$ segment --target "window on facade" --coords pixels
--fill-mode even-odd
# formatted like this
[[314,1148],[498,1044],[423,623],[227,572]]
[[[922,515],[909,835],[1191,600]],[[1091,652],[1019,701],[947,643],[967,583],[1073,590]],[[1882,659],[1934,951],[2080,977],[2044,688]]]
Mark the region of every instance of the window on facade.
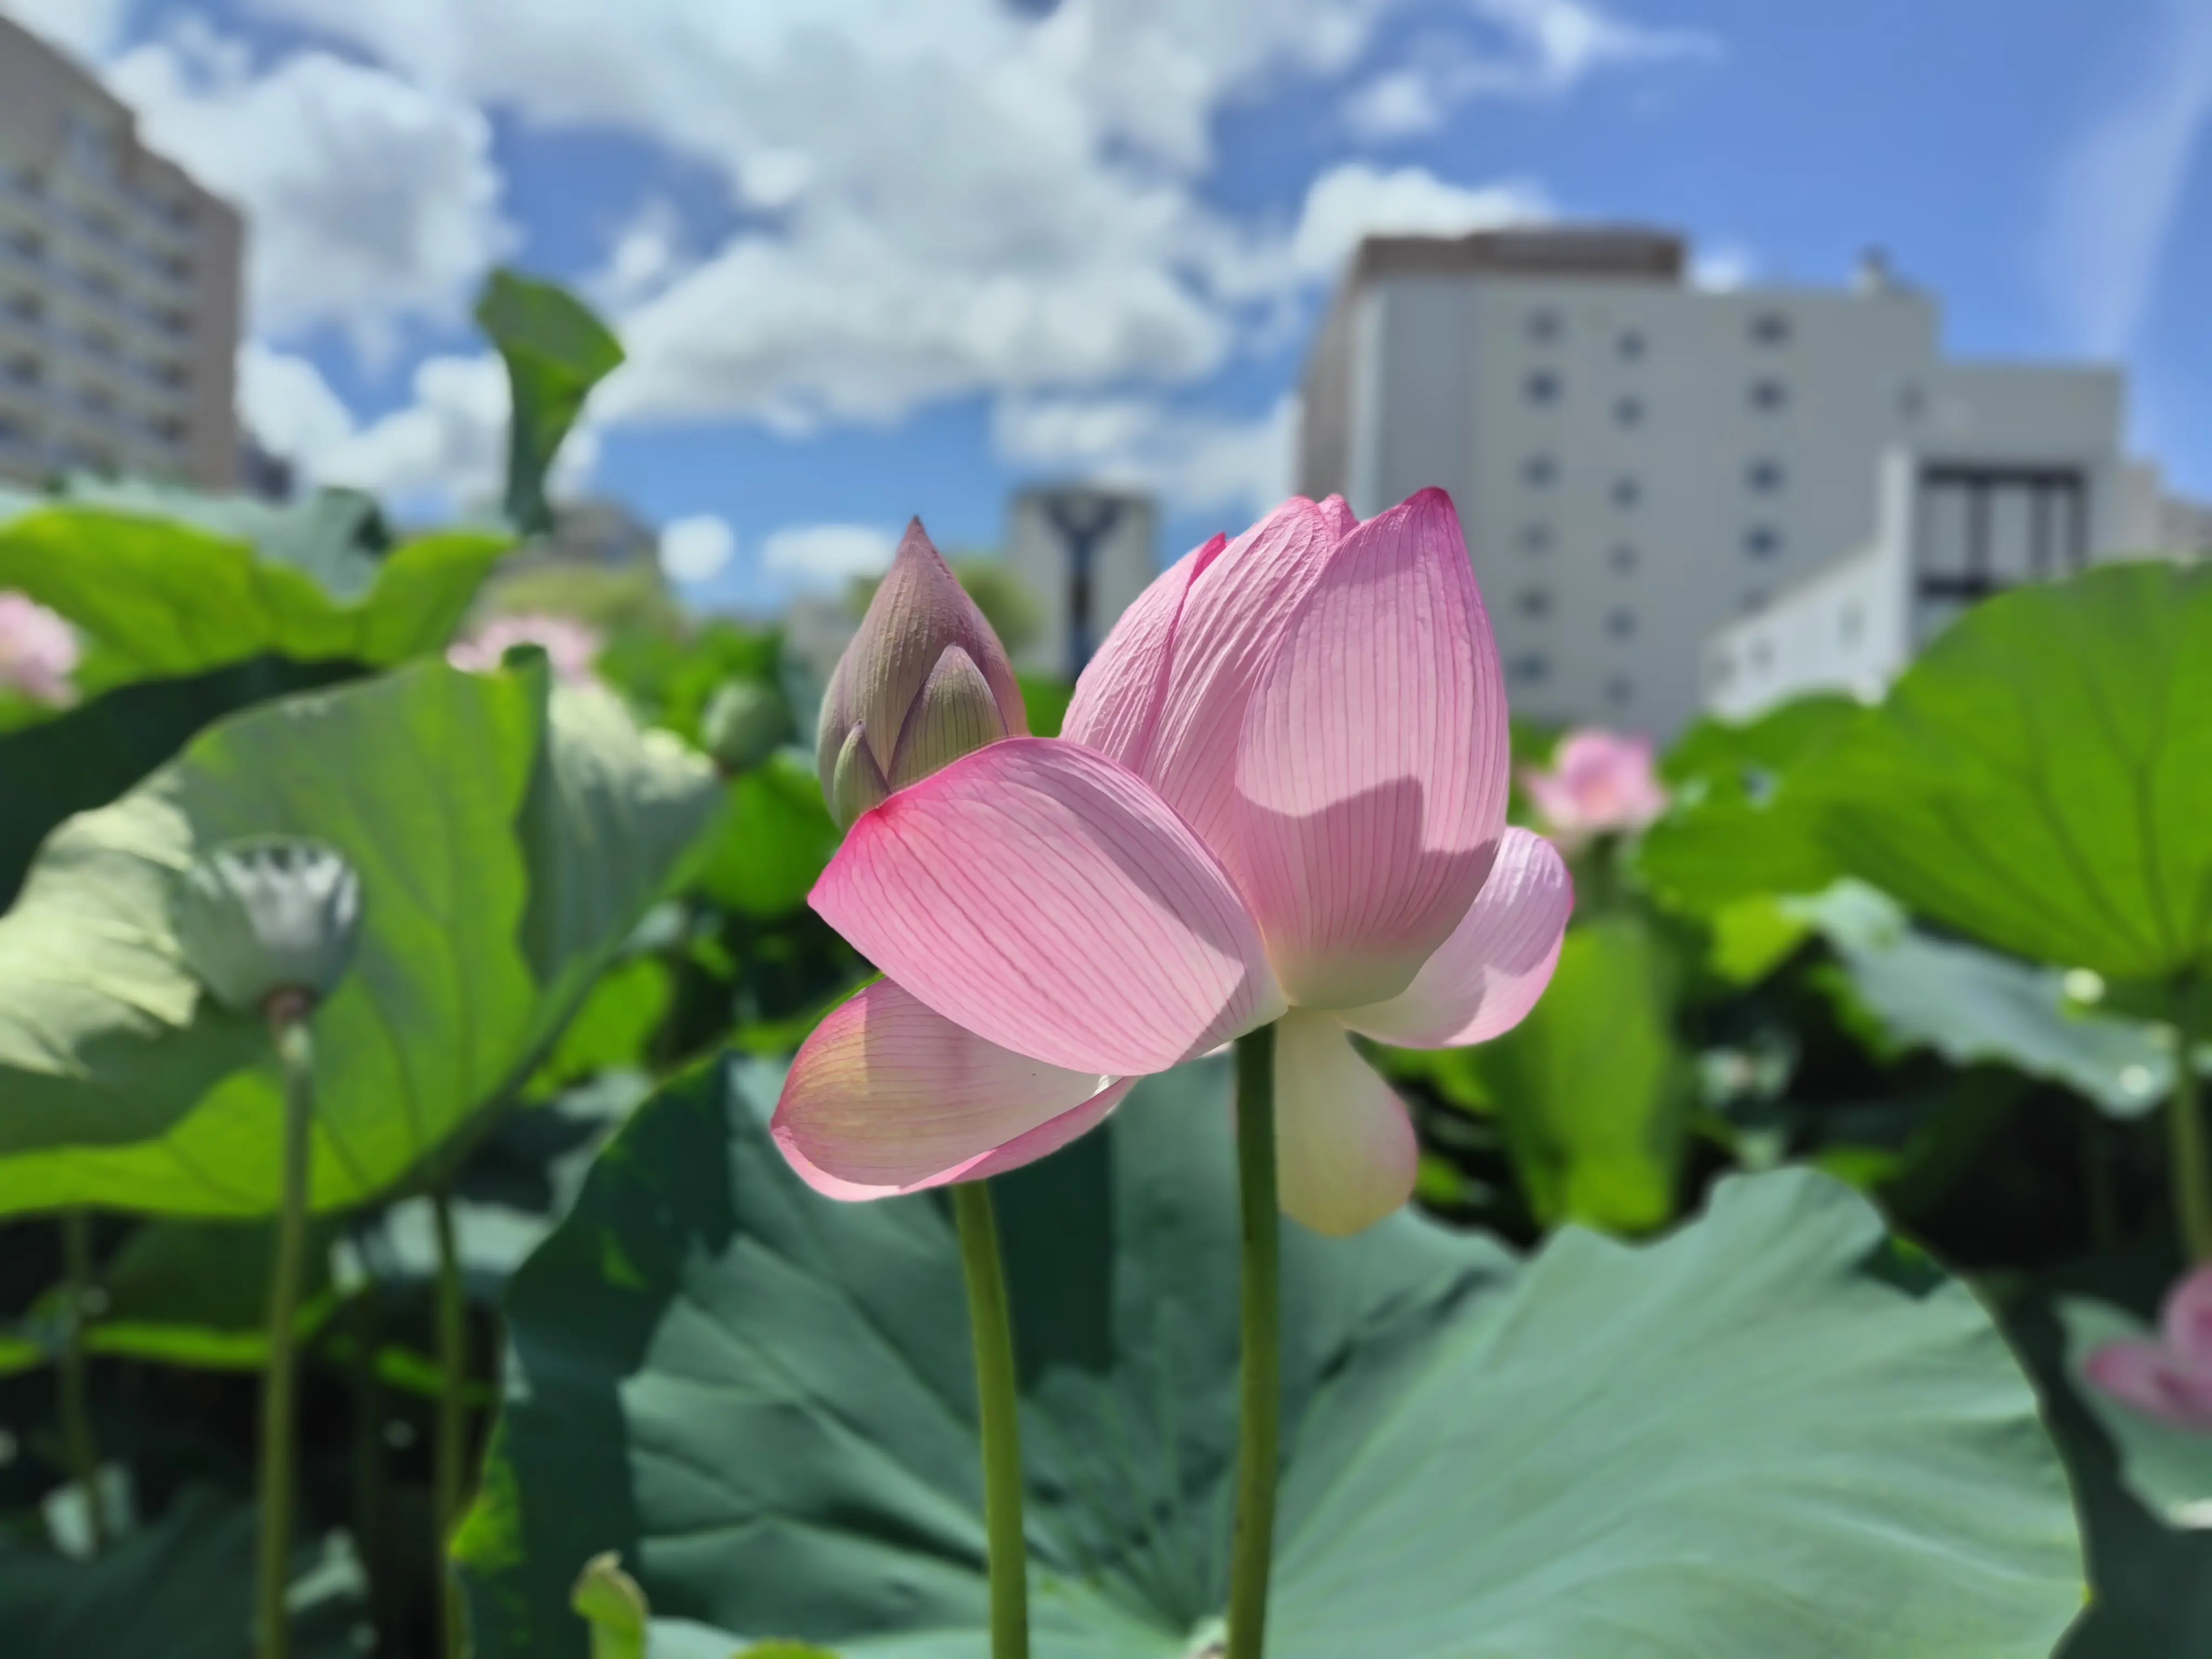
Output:
[[1548,659],[1543,654],[1531,653],[1515,657],[1508,665],[1509,677],[1515,680],[1525,684],[1538,684],[1547,678],[1549,668]]
[[1524,382],[1524,396],[1529,403],[1540,405],[1548,405],[1557,401],[1561,392],[1561,381],[1558,375],[1549,371],[1537,371],[1528,375]]
[[1552,595],[1548,588],[1533,587],[1522,591],[1516,599],[1517,608],[1522,615],[1533,619],[1547,617],[1552,612],[1553,604]]
[[1632,477],[1624,476],[1615,480],[1610,490],[1611,500],[1615,506],[1625,509],[1634,507],[1641,500],[1641,487],[1638,480]]
[[1539,523],[1531,523],[1521,526],[1517,538],[1519,546],[1525,553],[1540,554],[1548,550],[1552,544],[1552,534],[1548,526]]
[[1639,551],[1633,544],[1621,543],[1613,546],[1609,554],[1609,563],[1615,572],[1625,574],[1633,570],[1639,562]]
[[1749,556],[1763,559],[1775,557],[1782,550],[1784,544],[1783,533],[1772,525],[1760,525],[1749,527],[1743,535],[1743,549]]
[[1614,417],[1618,424],[1627,427],[1641,424],[1644,413],[1644,405],[1640,398],[1632,395],[1621,398],[1614,406]]
[[1745,471],[1746,487],[1755,493],[1771,494],[1781,489],[1786,478],[1786,471],[1779,460],[1770,457],[1761,457],[1748,463]]
[[1524,482],[1530,486],[1539,488],[1548,486],[1557,477],[1557,464],[1549,455],[1537,455],[1528,458],[1522,465],[1522,476]]
[[1637,619],[1634,611],[1627,607],[1615,607],[1607,617],[1607,631],[1615,639],[1626,639],[1632,636],[1636,631]]
[[1777,411],[1785,407],[1789,400],[1788,388],[1782,381],[1773,379],[1762,379],[1753,383],[1748,391],[1748,399],[1753,408],[1766,412]]
[[1531,313],[1527,322],[1528,333],[1531,339],[1540,343],[1550,343],[1558,339],[1561,332],[1562,324],[1558,312],[1545,307]]
[[1761,313],[1753,319],[1750,326],[1750,337],[1755,343],[1766,346],[1778,346],[1787,343],[1791,337],[1792,328],[1789,318],[1779,313],[1769,312]]
[[1623,331],[1618,337],[1616,343],[1617,355],[1624,360],[1632,362],[1640,360],[1645,355],[1646,344],[1644,335],[1638,331],[1632,329]]

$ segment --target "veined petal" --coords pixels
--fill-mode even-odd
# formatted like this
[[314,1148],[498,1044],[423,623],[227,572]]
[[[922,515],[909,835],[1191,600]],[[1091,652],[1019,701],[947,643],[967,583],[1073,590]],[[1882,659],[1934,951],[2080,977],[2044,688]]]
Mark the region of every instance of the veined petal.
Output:
[[2122,1403],[2172,1425],[2194,1430],[2212,1430],[2212,1375],[2195,1371],[2162,1344],[2144,1340],[2124,1340],[2106,1345],[2090,1354],[2083,1367],[2089,1382]]
[[1356,528],[1359,521],[1341,495],[1330,495],[1316,504],[1332,536],[1339,542]]
[[1129,770],[1064,739],[1012,738],[976,751],[891,799],[858,822],[811,896],[815,909],[876,965],[937,1012],[996,1044],[1057,1066],[1115,1076],[1159,1072],[1275,1017],[1285,1006],[1253,922],[1224,872],[1188,827]]
[[1222,855],[1262,927],[1278,975],[1294,1004],[1333,1008],[1363,1006],[1401,994],[1463,918],[1488,874],[1502,831],[1510,778],[1506,706],[1497,653],[1454,508],[1443,491],[1430,489],[1356,528],[1345,538],[1288,623],[1280,646],[1252,691],[1237,752],[1234,831]]
[[1336,1237],[1358,1231],[1399,1208],[1413,1193],[1418,1168],[1418,1142],[1404,1103],[1353,1049],[1343,1028],[1328,1014],[1294,1009],[1275,1026],[1274,1085],[1280,1208],[1316,1231]]
[[1384,1002],[1346,1011],[1339,1018],[1352,1030],[1384,1042],[1415,1048],[1455,1047],[1488,1041],[1516,1025],[1535,1004],[1552,978],[1574,901],[1572,881],[1564,860],[1551,842],[1525,829],[1506,829],[1489,877],[1462,922],[1423,966],[1407,990]]
[[2192,1271],[2169,1291],[2162,1308],[2161,1326],[2167,1344],[2176,1353],[2201,1370],[2212,1381],[2212,1267],[2200,1267]]
[[1061,737],[1106,755],[1143,775],[1162,702],[1165,696],[1177,628],[1190,585],[1226,546],[1226,538],[1218,534],[1158,576],[1119,619],[1079,678],[1062,724]]
[[891,981],[879,979],[825,1016],[796,1055],[771,1124],[772,1133],[796,1170],[818,1189],[840,1199],[874,1198],[991,1173],[1042,1157],[1104,1118],[1132,1082],[1056,1068],[997,1047],[937,1015]]

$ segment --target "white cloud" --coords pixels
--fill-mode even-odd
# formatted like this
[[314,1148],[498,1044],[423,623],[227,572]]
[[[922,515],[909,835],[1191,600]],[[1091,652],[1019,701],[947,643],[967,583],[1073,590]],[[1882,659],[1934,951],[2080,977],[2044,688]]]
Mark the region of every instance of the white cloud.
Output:
[[670,580],[681,584],[696,584],[711,579],[729,563],[736,550],[736,536],[726,519],[709,514],[689,516],[672,521],[662,531],[658,555],[662,570]]
[[116,60],[107,74],[111,87],[137,111],[146,139],[248,212],[251,315],[257,333],[280,337],[331,324],[343,329],[373,358],[387,351],[398,325],[415,319],[443,324],[459,318],[485,271],[513,240],[500,215],[501,179],[492,157],[489,122],[475,106],[422,89],[395,74],[311,50],[257,71],[241,46],[190,21]]
[[97,60],[116,46],[128,17],[131,0],[0,0],[0,13],[82,59]]
[[1380,171],[1363,162],[1346,162],[1332,168],[1312,181],[1288,249],[1297,272],[1311,280],[1332,279],[1364,235],[1381,234],[1456,234],[1550,218],[1551,204],[1540,187],[1528,180],[1514,180],[1471,186],[1449,182],[1419,167]]
[[1146,398],[1014,398],[1003,401],[994,414],[994,442],[1002,457],[1023,467],[1077,473],[1090,480],[1135,485],[1158,491],[1180,511],[1257,516],[1291,492],[1299,400],[1288,392],[1257,418],[1239,419],[1169,410]]
[[1656,28],[1637,24],[1586,0],[1469,0],[1469,8],[1489,26],[1490,39],[1479,45],[1461,35],[1425,34],[1408,61],[1375,76],[1351,91],[1343,103],[1343,117],[1353,135],[1376,143],[1416,136],[1442,128],[1457,106],[1477,97],[1557,97],[1572,90],[1595,73],[1620,67],[1715,60],[1723,50],[1716,38],[1698,31]]
[[791,587],[835,588],[854,577],[879,574],[889,568],[897,546],[895,534],[876,526],[844,522],[783,527],[770,533],[763,544],[760,562],[765,573]]
[[2115,86],[2110,103],[2081,130],[2058,166],[2039,260],[2046,289],[2087,350],[2118,355],[2131,344],[2154,293],[2160,258],[2212,115],[2212,12],[2198,0],[2164,0],[2158,26]]
[[1690,274],[1692,285],[1708,291],[1727,292],[1743,288],[1758,276],[1759,264],[1756,252],[1742,242],[1723,238],[1698,250],[1693,259]]

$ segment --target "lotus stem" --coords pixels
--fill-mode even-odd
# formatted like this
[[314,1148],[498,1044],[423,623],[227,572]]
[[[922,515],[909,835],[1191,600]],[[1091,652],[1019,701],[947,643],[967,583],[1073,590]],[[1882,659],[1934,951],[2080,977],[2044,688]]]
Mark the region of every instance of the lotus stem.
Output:
[[84,1499],[90,1548],[95,1556],[106,1550],[107,1534],[104,1502],[100,1486],[100,1461],[89,1408],[88,1368],[85,1336],[93,1292],[89,1212],[80,1206],[65,1211],[62,1219],[65,1263],[65,1317],[58,1375],[60,1413],[65,1452],[73,1479]]
[[296,1397],[295,1333],[310,1199],[314,1054],[308,1018],[312,1001],[298,993],[279,993],[268,1005],[268,1020],[283,1075],[284,1110],[281,1194],[276,1251],[270,1282],[268,1321],[269,1354],[264,1375],[256,1635],[259,1659],[286,1659],[290,1648],[287,1600],[295,1475]]
[[2212,1162],[2209,1162],[2203,1108],[2194,1054],[2202,1034],[2196,1029],[2200,988],[2193,976],[2185,975],[2176,983],[2175,998],[2177,1036],[2173,1089],[2168,1105],[2175,1211],[2186,1258],[2192,1265],[2212,1261]]
[[462,1516],[465,1427],[464,1393],[468,1364],[466,1312],[450,1188],[441,1182],[431,1193],[437,1248],[436,1310],[440,1388],[434,1447],[437,1559],[446,1659],[462,1659],[465,1650],[465,1618],[459,1579],[452,1570],[449,1553]]
[[1232,1538],[1227,1627],[1227,1659],[1260,1659],[1263,1653],[1278,1474],[1279,1429],[1279,1227],[1275,1115],[1273,1108],[1274,1030],[1272,1024],[1239,1038],[1237,1046],[1237,1133],[1242,1252],[1242,1366],[1237,1510]]
[[979,1181],[953,1185],[951,1194],[968,1300],[977,1387],[983,1469],[993,1659],[1026,1659],[1029,1653],[1025,1543],[1016,1371],[1011,1318],[994,1210],[987,1182]]

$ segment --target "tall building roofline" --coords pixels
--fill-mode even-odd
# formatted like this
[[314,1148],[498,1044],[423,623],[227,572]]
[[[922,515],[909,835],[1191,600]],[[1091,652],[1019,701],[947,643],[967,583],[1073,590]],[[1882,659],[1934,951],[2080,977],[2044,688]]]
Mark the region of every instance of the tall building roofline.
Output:
[[1578,276],[1680,283],[1687,265],[1688,241],[1682,234],[1654,228],[1593,223],[1534,226],[1475,232],[1462,236],[1371,235],[1363,240],[1352,262],[1351,284],[1384,276],[1481,274],[1511,276],[1569,277]]

